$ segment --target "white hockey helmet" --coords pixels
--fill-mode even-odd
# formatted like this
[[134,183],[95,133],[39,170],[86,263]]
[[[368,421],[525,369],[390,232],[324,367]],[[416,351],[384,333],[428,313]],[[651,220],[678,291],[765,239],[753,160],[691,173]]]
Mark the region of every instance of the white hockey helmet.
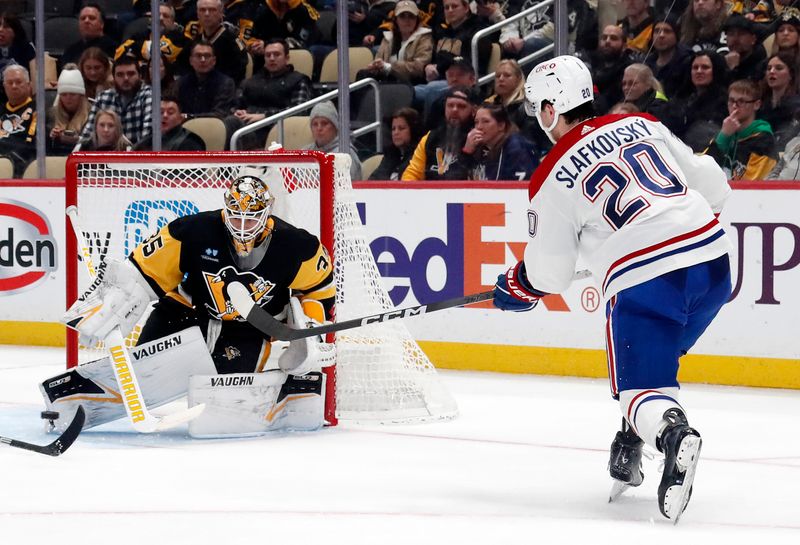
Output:
[[[551,139],[550,133],[556,125],[559,115],[569,111],[585,103],[593,101],[593,85],[590,71],[582,61],[576,57],[569,55],[564,55],[540,63],[529,73],[524,87],[526,100],[525,105],[526,112],[537,119],[540,126]],[[552,105],[556,114],[550,125],[546,127],[541,118],[541,104],[546,101]]]
[[253,250],[255,246],[265,238],[267,223],[275,200],[265,182],[255,176],[245,175],[234,179],[226,190],[224,196],[224,218],[225,224],[232,237],[236,251],[239,256],[246,256]]

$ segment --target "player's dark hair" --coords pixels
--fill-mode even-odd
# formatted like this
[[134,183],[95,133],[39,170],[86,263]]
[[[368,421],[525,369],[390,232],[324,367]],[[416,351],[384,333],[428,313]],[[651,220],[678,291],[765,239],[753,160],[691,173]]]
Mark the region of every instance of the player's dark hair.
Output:
[[567,123],[580,122],[590,119],[597,116],[593,100],[582,104],[568,111],[561,114]]

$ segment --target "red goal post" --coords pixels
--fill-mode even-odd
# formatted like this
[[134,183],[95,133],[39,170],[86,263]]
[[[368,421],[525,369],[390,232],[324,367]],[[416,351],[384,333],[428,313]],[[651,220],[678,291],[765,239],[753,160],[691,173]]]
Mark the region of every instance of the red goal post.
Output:
[[[229,181],[245,173],[263,176],[276,196],[275,214],[316,234],[332,254],[337,288],[336,317],[343,320],[393,309],[364,236],[349,177],[349,155],[307,151],[252,152],[148,152],[108,153],[86,152],[71,154],[66,167],[66,205],[77,205],[94,264],[107,257],[123,260],[140,242],[176,217],[222,207],[222,194]],[[387,422],[410,422],[451,418],[457,414],[456,404],[439,380],[433,366],[399,320],[340,333],[335,339],[337,353],[335,369],[326,368],[326,420],[333,425],[340,419]],[[70,305],[89,282],[79,262],[76,238],[67,228],[67,300]],[[102,346],[91,349],[78,346],[76,335],[70,330],[67,341],[67,360],[69,367],[102,356]]]

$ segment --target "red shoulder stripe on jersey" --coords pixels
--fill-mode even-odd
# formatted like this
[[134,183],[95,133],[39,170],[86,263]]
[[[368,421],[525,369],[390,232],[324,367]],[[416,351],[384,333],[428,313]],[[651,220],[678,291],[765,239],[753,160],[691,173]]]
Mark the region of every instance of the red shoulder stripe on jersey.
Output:
[[659,120],[647,113],[636,113],[634,114],[609,114],[584,121],[574,127],[558,141],[541,162],[532,175],[529,186],[529,201],[533,198],[539,191],[558,160],[574,145],[578,142],[587,134],[598,128],[626,118],[635,117],[641,117],[654,122]]

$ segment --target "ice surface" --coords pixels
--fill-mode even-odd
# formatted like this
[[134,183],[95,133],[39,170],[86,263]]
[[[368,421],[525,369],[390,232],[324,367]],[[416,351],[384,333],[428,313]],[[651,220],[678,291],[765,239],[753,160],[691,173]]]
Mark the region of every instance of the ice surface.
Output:
[[[65,455],[56,459],[12,448],[0,448],[0,544],[274,544],[552,544],[675,544],[800,543],[800,391],[687,385],[681,398],[692,423],[704,436],[703,451],[690,506],[676,528],[659,514],[656,499],[659,459],[645,461],[645,483],[613,504],[606,503],[611,482],[606,470],[607,452],[621,416],[604,380],[456,372],[440,373],[460,404],[461,416],[452,422],[411,426],[371,427],[342,426],[317,433],[242,440],[191,440],[183,427],[160,435],[136,435],[123,421],[85,432]],[[61,349],[0,347],[0,435],[41,443],[53,440],[43,432],[38,382],[63,370]]]

